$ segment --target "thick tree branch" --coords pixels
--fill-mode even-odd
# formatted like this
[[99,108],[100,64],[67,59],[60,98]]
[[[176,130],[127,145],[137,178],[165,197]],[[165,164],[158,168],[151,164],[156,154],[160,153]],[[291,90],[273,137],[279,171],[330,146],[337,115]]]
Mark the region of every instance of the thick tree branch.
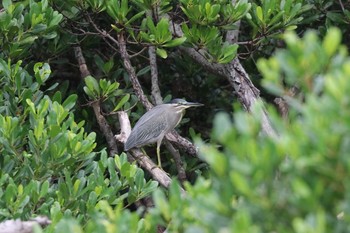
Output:
[[[259,95],[260,91],[254,86],[245,70],[237,58],[236,57],[233,61],[228,64],[224,65],[226,69],[226,76],[231,84],[234,88],[240,102],[243,106],[248,112],[252,111],[253,104],[259,101],[262,101]],[[272,137],[276,137],[277,134],[271,125],[268,115],[265,109],[263,108],[261,109],[262,119],[262,128],[263,132]]]
[[[96,119],[100,129],[105,137],[109,148],[109,153],[112,157],[113,156],[118,153],[118,148],[112,131],[104,116],[101,113],[101,109],[100,102],[99,100],[91,103]],[[81,77],[84,78],[91,74],[90,73],[86,64],[84,56],[83,56],[81,48],[77,46],[78,47],[74,47],[75,56],[78,62],[80,71],[81,73]]]
[[131,127],[129,119],[127,113],[124,111],[119,111],[117,112],[118,116],[118,120],[120,125],[120,134],[116,135],[115,136],[116,140],[124,144],[126,141],[131,132]]
[[[254,103],[261,100],[259,94],[259,90],[254,86],[245,70],[238,59],[237,57],[231,62],[227,64],[210,63],[202,56],[200,52],[192,48],[187,48],[183,46],[179,48],[181,52],[185,53],[193,59],[204,68],[213,73],[224,77],[228,79],[230,83],[233,87],[237,95],[240,102],[245,109],[250,112],[252,109]],[[273,137],[277,136],[276,132],[272,127],[268,116],[266,110],[262,108],[262,131],[268,135]],[[181,27],[177,24],[173,22],[173,27],[171,28],[174,35],[178,37],[183,35]]]

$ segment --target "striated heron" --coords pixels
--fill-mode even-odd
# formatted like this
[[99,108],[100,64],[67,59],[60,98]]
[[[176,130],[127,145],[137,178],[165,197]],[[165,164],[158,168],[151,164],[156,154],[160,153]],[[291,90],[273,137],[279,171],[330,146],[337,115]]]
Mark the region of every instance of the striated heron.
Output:
[[125,152],[135,147],[141,147],[148,144],[157,143],[157,152],[158,166],[161,167],[160,152],[160,146],[164,136],[172,130],[178,125],[182,118],[187,108],[192,107],[203,106],[203,104],[198,103],[188,102],[182,99],[175,99],[171,101],[171,102],[155,106],[150,110],[143,115],[138,121],[132,130],[124,146]]

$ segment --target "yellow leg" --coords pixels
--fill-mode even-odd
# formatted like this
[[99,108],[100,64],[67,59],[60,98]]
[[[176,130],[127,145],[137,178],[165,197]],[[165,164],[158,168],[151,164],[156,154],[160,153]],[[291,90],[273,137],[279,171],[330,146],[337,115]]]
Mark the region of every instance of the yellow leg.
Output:
[[145,150],[141,147],[142,148],[140,148],[142,152],[143,152],[142,157],[144,156],[148,156]]
[[160,153],[160,143],[157,143],[157,153],[158,165],[161,169],[162,168],[161,164]]

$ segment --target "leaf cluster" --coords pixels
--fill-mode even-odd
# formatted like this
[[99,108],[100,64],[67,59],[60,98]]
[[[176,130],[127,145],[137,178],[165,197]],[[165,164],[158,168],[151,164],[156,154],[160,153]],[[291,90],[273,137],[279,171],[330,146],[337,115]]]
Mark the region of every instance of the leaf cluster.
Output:
[[4,48],[3,52],[6,52],[6,56],[13,58],[19,57],[22,58],[29,55],[28,50],[34,41],[40,37],[46,39],[54,39],[57,35],[56,30],[63,17],[60,13],[52,9],[48,4],[48,0],[37,2],[31,0],[24,3],[20,2],[14,3],[10,0],[4,0],[2,4],[5,10],[0,12],[0,46]]
[[295,29],[299,23],[303,20],[302,14],[307,11],[311,9],[312,6],[309,4],[305,4],[304,1],[297,1],[289,0],[285,1],[273,0],[269,0],[265,1],[262,1],[258,3],[253,3],[251,10],[247,16],[248,22],[252,25],[253,29],[253,36],[255,36],[258,32],[263,35],[268,34],[274,31],[282,29]]

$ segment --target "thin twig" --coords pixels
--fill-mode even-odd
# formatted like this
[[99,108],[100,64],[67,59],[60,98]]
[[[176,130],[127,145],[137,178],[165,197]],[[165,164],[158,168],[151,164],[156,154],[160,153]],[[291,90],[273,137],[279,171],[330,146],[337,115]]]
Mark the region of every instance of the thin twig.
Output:
[[133,52],[131,56],[130,54],[130,58],[132,58],[140,55],[148,48],[145,47],[143,48],[138,52]]
[[187,179],[186,177],[186,173],[184,168],[183,165],[179,151],[175,149],[171,143],[166,139],[164,141],[165,145],[172,155],[178,172],[178,177],[179,181],[183,184]]
[[338,0],[342,10],[344,13],[345,9],[344,6],[341,0]]

